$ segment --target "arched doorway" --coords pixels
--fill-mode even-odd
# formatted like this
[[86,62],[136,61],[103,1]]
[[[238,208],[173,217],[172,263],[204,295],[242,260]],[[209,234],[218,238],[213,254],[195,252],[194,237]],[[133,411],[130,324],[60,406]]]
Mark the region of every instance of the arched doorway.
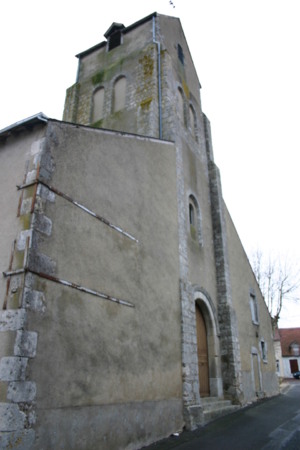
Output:
[[200,398],[208,396],[223,397],[223,386],[221,370],[221,362],[219,338],[220,333],[218,324],[216,308],[208,293],[202,288],[195,286],[194,289],[195,313],[198,364],[198,374]]
[[199,306],[196,303],[196,320],[197,342],[198,366],[199,385],[200,397],[206,397],[210,395],[209,376],[209,364],[208,353],[207,332],[204,318]]

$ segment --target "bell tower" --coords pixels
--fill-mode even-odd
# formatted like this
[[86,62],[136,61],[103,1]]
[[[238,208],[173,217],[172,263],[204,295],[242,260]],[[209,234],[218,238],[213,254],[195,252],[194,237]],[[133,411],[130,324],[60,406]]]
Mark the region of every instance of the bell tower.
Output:
[[78,61],[78,75],[76,83],[67,90],[63,119],[69,121],[95,127],[104,128],[155,137],[159,137],[159,119],[158,88],[159,82],[157,45],[153,36],[153,24],[156,19],[155,13],[126,28],[123,24],[113,23],[104,35],[107,40],[77,55]]

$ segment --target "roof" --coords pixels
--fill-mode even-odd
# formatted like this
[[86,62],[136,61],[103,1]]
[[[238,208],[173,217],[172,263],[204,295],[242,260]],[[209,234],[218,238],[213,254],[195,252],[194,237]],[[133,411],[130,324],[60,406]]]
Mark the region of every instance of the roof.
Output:
[[44,123],[48,121],[48,117],[43,113],[41,112],[34,115],[17,122],[4,128],[0,130],[0,140],[4,140],[8,137],[14,132],[17,132],[30,129],[31,128],[35,125],[42,122]]
[[281,346],[282,352],[282,356],[298,356],[294,354],[293,353],[291,347],[292,344],[298,344],[300,347],[300,328],[280,328],[282,329],[278,329],[278,330],[280,337]]
[[168,144],[174,144],[174,141],[168,139],[164,139],[132,133],[126,131],[114,130],[106,128],[97,128],[90,125],[85,125],[74,122],[69,122],[56,119],[48,117],[41,112],[33,116],[27,118],[21,121],[15,123],[1,130],[0,131],[0,143],[8,138],[12,134],[21,132],[25,130],[31,130],[35,125],[43,123],[43,124],[50,123],[58,123],[64,125],[68,125],[72,126],[76,128],[83,128],[92,130],[96,132],[103,132],[111,134],[118,135],[127,136],[143,140],[158,141]]
[[[135,28],[147,22],[148,21],[152,20],[152,18],[157,16],[157,12],[155,12],[126,27],[122,24],[113,22],[111,26],[109,28],[104,35],[105,37],[109,37],[110,34],[118,29],[122,31],[123,35]],[[102,41],[94,46],[76,55],[76,57],[81,58],[104,46],[106,46],[106,41]]]

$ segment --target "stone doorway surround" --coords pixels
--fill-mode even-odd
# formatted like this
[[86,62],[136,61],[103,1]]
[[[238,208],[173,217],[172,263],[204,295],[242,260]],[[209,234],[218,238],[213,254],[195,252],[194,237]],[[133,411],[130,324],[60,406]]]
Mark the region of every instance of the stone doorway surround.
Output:
[[[196,311],[198,306],[202,313],[207,331],[209,380],[210,396],[216,398],[223,399],[223,382],[221,374],[221,363],[220,342],[219,344],[220,334],[216,309],[208,293],[201,287],[197,285],[189,286],[189,304],[185,311],[184,317],[182,338],[183,360],[183,387],[184,417],[186,428],[191,430],[196,428],[204,423],[204,418],[202,400],[199,393],[199,380],[197,348]],[[185,300],[188,300],[186,295]]]
[[202,313],[205,322],[207,333],[208,356],[209,376],[210,397],[223,397],[223,386],[221,374],[221,360],[219,340],[220,333],[217,318],[217,314],[216,309],[209,295],[203,289],[195,288],[194,295],[195,307],[198,306]]

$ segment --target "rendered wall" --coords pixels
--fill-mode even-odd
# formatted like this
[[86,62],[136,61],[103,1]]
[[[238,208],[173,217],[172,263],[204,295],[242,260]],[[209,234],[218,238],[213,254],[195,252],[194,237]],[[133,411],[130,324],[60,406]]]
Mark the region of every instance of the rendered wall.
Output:
[[182,427],[181,333],[180,320],[175,154],[173,144],[132,136],[64,124],[50,120],[47,127],[47,139],[39,156],[38,185],[33,223],[33,233],[28,258],[23,305],[26,309],[27,329],[33,330],[37,341],[36,351],[27,364],[26,379],[34,383],[36,394],[34,401],[36,420],[31,430],[31,439],[35,432],[35,444],[25,448],[119,449],[139,448]]

